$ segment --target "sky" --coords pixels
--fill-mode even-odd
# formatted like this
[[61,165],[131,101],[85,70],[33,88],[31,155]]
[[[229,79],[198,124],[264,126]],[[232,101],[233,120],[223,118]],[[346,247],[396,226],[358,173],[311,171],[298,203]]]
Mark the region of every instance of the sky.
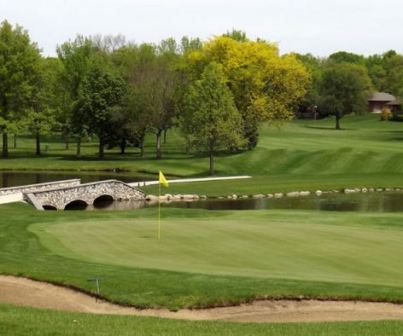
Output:
[[368,55],[393,49],[403,53],[403,0],[247,0],[47,0],[0,0],[0,21],[7,20],[14,24],[18,23],[28,30],[32,39],[37,42],[45,55],[55,55],[56,46],[74,37],[78,34],[87,35],[101,34],[106,35],[122,34],[130,41],[138,43],[145,42],[156,43],[165,38],[172,37],[179,39],[183,36],[199,37],[205,40],[233,29],[243,30],[252,38],[258,37],[278,43],[281,53],[295,52],[304,53],[311,53],[317,56],[326,56],[334,52],[343,50]]

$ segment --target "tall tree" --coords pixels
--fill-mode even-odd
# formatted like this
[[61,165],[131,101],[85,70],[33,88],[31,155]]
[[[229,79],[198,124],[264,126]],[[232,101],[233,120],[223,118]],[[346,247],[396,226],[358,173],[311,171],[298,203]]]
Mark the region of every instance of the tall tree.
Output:
[[209,158],[209,171],[210,175],[214,175],[214,157],[218,150],[223,149],[233,148],[242,144],[242,119],[240,114],[235,105],[232,94],[227,85],[227,80],[224,74],[222,66],[213,62],[206,66],[201,76],[201,79],[194,82],[189,88],[184,100],[184,112],[181,119],[182,130],[191,141],[191,145],[195,147],[207,151]]
[[[61,80],[65,87],[67,93],[64,97],[63,113],[61,115],[64,119],[64,129],[69,129],[71,133],[75,135],[77,139],[77,149],[76,154],[79,158],[81,151],[81,142],[83,137],[87,134],[89,126],[86,124],[77,107],[79,96],[79,92],[80,86],[86,76],[89,69],[91,60],[96,50],[91,40],[82,36],[78,36],[74,41],[68,41],[57,47],[58,56],[63,65],[63,70],[61,76]],[[68,138],[68,134],[64,135]]]
[[130,105],[141,124],[146,126],[147,131],[155,135],[156,139],[156,159],[162,159],[162,138],[163,132],[172,126],[172,122],[176,112],[176,108],[178,81],[179,76],[176,69],[177,55],[171,51],[177,49],[172,47],[172,42],[163,44],[158,48],[152,45],[144,44],[132,49],[133,62],[127,67],[128,71],[126,78],[131,88],[131,93],[132,97]]
[[49,134],[56,125],[56,120],[59,113],[58,111],[60,104],[59,77],[60,64],[58,58],[42,58],[40,62],[39,69],[36,80],[36,85],[33,89],[33,97],[26,116],[24,119],[24,123],[29,132],[35,137],[36,156],[41,154],[41,136],[44,135]]
[[77,108],[78,113],[82,116],[82,120],[89,126],[89,130],[97,135],[99,142],[99,158],[104,158],[104,148],[107,141],[108,134],[115,131],[109,126],[113,116],[121,107],[122,100],[125,93],[125,82],[108,68],[108,65],[99,58],[95,58],[92,63],[80,87],[79,92]]
[[8,132],[11,126],[21,120],[32,99],[39,67],[40,54],[37,45],[31,41],[27,31],[18,25],[14,27],[6,21],[3,21],[0,26],[0,130],[2,134],[3,140],[2,154],[3,158],[8,157]]
[[321,82],[322,109],[335,116],[336,123],[335,128],[340,130],[340,119],[345,115],[354,112],[361,113],[367,110],[367,100],[372,90],[372,84],[365,67],[359,65],[347,63],[342,63],[338,64],[330,64],[324,71]]
[[288,55],[280,56],[277,46],[262,40],[251,41],[235,31],[227,36],[218,37],[204,44],[203,48],[187,55],[190,77],[197,78],[204,69],[205,65],[213,61],[222,64],[224,73],[228,80],[228,85],[233,95],[235,103],[243,118],[244,136],[247,140],[247,148],[252,149],[257,145],[258,137],[258,123],[262,121],[287,120],[291,118],[293,108],[305,94],[307,85],[309,81],[309,75],[302,63],[298,61],[294,55]]

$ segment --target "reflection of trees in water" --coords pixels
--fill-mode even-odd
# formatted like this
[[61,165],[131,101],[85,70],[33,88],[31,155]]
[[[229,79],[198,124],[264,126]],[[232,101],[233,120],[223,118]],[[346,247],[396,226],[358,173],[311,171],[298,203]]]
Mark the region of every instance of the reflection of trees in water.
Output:
[[0,172],[0,188],[34,184],[62,180],[77,178],[80,178],[82,183],[102,181],[103,180],[116,179],[126,182],[148,181],[153,178],[149,176],[139,176],[121,175],[118,173],[112,174],[77,173],[73,172],[69,173],[51,172]]

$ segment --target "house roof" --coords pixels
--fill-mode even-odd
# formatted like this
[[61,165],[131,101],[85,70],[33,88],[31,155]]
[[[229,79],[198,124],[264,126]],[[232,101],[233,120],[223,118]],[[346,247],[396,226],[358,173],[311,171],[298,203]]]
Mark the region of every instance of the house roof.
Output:
[[382,92],[375,92],[371,98],[367,101],[374,101],[387,102],[391,102],[396,101],[396,97],[388,93]]
[[402,104],[400,100],[401,99],[396,99],[392,101],[387,103],[386,105],[395,106],[400,106]]

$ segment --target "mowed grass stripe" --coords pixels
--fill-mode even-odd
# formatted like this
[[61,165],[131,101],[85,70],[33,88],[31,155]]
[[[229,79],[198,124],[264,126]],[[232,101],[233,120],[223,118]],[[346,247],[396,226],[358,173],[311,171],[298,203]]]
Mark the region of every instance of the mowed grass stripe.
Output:
[[[225,216],[215,217],[206,212],[204,218],[165,218],[162,223],[163,227],[162,240],[156,240],[156,220],[147,218],[95,220],[61,222],[53,225],[34,225],[31,229],[41,237],[41,241],[46,247],[62,256],[78,258],[85,261],[130,267],[135,267],[194,273],[317,281],[322,281],[403,286],[403,269],[400,264],[403,257],[403,231],[399,225],[401,217],[383,215],[369,218],[366,214],[346,214],[276,211],[248,211],[246,212],[230,212]],[[364,220],[367,224],[361,225]]]

